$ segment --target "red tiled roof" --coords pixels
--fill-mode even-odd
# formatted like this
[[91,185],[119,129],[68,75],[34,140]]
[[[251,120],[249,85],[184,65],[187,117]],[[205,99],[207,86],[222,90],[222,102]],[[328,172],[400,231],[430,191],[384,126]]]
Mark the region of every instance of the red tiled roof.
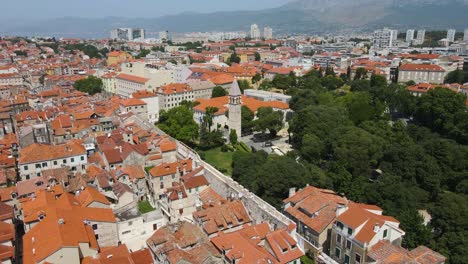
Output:
[[125,107],[133,106],[146,105],[146,102],[143,101],[139,99],[135,98],[129,98],[127,99],[121,100],[120,104],[124,106]]
[[115,78],[127,81],[132,82],[143,84],[147,83],[150,79],[133,75],[131,75],[122,73],[116,76],[118,77]]
[[404,64],[399,67],[400,72],[401,71],[420,71],[439,72],[445,72],[445,70],[441,67],[437,65],[427,64]]

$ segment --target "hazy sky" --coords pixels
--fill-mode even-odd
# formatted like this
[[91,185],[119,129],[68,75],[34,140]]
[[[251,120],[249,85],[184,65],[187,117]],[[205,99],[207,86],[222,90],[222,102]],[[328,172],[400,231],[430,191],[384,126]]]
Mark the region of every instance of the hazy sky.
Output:
[[92,17],[120,16],[129,17],[155,17],[170,14],[176,14],[189,11],[206,13],[216,11],[241,10],[256,10],[279,6],[291,0],[73,0],[16,0],[14,1],[1,1],[2,12],[2,16],[13,18],[53,18],[67,16]]

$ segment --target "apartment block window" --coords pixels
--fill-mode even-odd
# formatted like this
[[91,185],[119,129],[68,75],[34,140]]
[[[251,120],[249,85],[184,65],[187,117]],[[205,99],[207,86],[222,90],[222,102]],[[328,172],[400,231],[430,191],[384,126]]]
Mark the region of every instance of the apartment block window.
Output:
[[355,263],[361,263],[361,255],[360,255],[357,253],[356,252],[355,259]]
[[335,257],[339,259],[340,258],[341,252],[339,248],[336,248],[335,251]]
[[58,165],[58,162],[57,161],[53,161],[54,166],[55,165]]
[[28,170],[28,166],[24,166],[24,170],[27,171]]
[[44,162],[43,164],[42,162],[42,167],[47,167],[48,166],[46,162]]
[[348,228],[348,235],[352,235],[353,231],[351,228]]
[[74,158],[71,158],[71,162],[73,163],[75,161]]
[[81,161],[84,161],[85,157],[83,156],[81,156],[80,160],[81,158]]
[[341,241],[342,238],[341,235],[337,234],[336,240],[338,244],[341,244],[342,239]]
[[67,160],[65,159],[63,159],[63,164],[66,164],[67,162]]
[[351,248],[351,246],[352,244],[350,240],[347,240],[346,243],[346,249],[350,250]]
[[93,230],[97,230],[98,229],[98,225],[97,224],[93,224],[92,226]]
[[388,229],[387,229],[385,230],[384,230],[383,234],[383,238],[387,238],[388,233]]

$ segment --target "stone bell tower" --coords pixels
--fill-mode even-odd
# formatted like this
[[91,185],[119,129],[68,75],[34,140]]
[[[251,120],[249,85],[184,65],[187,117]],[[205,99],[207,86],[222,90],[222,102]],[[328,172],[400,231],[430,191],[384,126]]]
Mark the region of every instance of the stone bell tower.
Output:
[[229,95],[229,103],[228,107],[229,111],[229,115],[228,122],[229,130],[235,130],[237,134],[237,137],[240,138],[241,136],[241,108],[242,106],[241,101],[241,97],[242,93],[241,92],[237,81],[234,81],[231,86],[230,88]]

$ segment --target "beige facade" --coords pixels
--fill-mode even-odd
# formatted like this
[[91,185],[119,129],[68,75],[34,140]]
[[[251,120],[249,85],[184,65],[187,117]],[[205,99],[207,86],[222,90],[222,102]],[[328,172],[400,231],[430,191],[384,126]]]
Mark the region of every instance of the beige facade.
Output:
[[413,81],[417,83],[443,84],[446,72],[443,68],[437,65],[425,64],[405,64],[400,66],[398,76],[398,83],[405,83],[409,81]]
[[[116,223],[106,222],[101,222],[89,221],[89,225],[92,226],[96,239],[100,247],[104,247],[113,246],[117,245],[119,241],[117,225]],[[54,263],[56,262],[51,262]]]
[[116,94],[117,90],[116,86],[117,88],[116,80],[115,76],[104,76],[102,77],[103,85],[103,90],[108,93],[112,94]]

